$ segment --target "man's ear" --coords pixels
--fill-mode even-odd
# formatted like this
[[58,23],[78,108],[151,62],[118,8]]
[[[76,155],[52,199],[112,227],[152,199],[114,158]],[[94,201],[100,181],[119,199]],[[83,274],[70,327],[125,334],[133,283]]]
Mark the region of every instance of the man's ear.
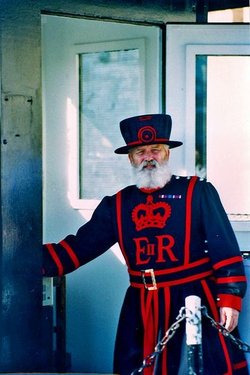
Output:
[[131,164],[133,164],[133,159],[131,153],[128,153],[128,158]]
[[168,147],[166,150],[167,156],[167,160],[169,160],[170,154],[170,149]]

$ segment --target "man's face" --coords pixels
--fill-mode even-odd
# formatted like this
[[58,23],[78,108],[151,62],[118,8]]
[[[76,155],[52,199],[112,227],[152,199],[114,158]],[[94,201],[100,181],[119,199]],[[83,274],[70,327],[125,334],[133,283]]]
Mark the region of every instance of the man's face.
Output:
[[166,161],[169,159],[169,148],[162,144],[154,144],[152,145],[148,145],[136,147],[132,149],[129,153],[129,157],[131,164],[137,167],[144,163],[144,165],[143,169],[151,170],[152,169],[156,168],[155,164],[151,162],[155,161],[161,165]]

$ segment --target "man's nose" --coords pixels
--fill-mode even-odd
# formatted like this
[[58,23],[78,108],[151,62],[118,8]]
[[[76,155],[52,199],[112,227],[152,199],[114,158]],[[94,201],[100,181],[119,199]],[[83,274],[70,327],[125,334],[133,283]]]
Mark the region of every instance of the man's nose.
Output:
[[149,161],[153,160],[153,155],[151,151],[147,151],[145,155],[145,156],[144,160]]

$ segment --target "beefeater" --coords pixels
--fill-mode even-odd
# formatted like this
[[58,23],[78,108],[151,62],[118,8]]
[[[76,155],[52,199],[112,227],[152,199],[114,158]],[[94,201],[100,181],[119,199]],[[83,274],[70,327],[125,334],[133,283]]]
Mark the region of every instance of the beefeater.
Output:
[[[201,298],[201,304],[207,307],[209,315],[222,324],[237,337],[239,337],[237,326],[243,298],[246,291],[246,279],[243,262],[237,241],[216,189],[211,183],[195,176],[183,177],[172,174],[169,165],[170,150],[182,145],[181,141],[170,140],[172,121],[170,115],[160,114],[148,114],[131,117],[120,122],[120,129],[126,145],[114,150],[118,154],[127,154],[134,171],[136,183],[123,189],[112,196],[104,197],[87,223],[80,227],[75,235],[71,234],[58,243],[43,244],[44,261],[43,268],[44,276],[60,276],[71,272],[102,254],[118,242],[126,262],[130,281],[124,300],[118,326],[114,355],[114,374],[128,375],[141,365],[143,358],[153,352],[156,344],[174,322],[181,307],[185,305],[185,296],[196,295]],[[211,327],[211,323],[203,319],[202,324],[202,338],[204,375],[248,375],[246,357],[230,340]],[[154,364],[143,371],[144,375],[179,375],[183,338],[185,334],[184,327],[180,327]]]

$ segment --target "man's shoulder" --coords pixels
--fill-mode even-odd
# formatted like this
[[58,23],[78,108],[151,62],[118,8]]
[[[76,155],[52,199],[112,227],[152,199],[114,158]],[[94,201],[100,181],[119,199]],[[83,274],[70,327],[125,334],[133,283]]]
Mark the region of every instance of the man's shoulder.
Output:
[[178,189],[183,191],[184,194],[185,190],[187,192],[191,190],[192,192],[193,190],[196,195],[199,191],[200,193],[210,185],[207,181],[206,178],[195,176],[197,175],[183,176],[173,175],[171,180],[171,184],[173,188],[174,189]]
[[129,193],[137,190],[137,189],[136,185],[129,185],[125,187],[118,191],[116,194],[125,193]]
[[192,181],[194,183],[205,183],[207,182],[206,178],[201,177],[194,175],[187,176],[173,175],[172,177],[172,181],[178,184],[187,184],[187,185]]

